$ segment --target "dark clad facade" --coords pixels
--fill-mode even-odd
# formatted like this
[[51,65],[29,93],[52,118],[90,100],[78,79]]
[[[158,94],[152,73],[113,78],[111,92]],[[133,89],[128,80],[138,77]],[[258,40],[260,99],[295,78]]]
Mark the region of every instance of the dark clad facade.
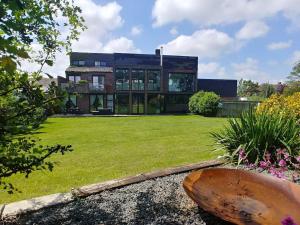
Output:
[[[153,114],[183,112],[188,112],[188,99],[199,89],[198,85],[203,83],[197,81],[198,57],[182,56],[160,55],[160,51],[156,50],[155,54],[140,54],[118,53],[109,54],[101,53],[84,53],[74,52],[70,54],[70,65],[66,70],[66,78],[58,78],[59,84],[67,90],[69,94],[66,104],[67,111],[73,113],[82,113],[105,114],[109,113],[122,114]],[[237,89],[229,90],[231,86],[224,92],[227,96],[228,93],[232,94]],[[217,88],[222,97],[223,92]],[[213,82],[208,84],[213,86]]]

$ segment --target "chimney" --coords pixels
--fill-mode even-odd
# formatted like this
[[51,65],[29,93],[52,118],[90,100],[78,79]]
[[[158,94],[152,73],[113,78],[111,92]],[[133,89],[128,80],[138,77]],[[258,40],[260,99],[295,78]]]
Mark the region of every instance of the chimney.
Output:
[[160,49],[155,49],[155,54],[156,56],[160,56]]
[[163,64],[163,46],[161,46],[160,49],[160,65],[162,68]]

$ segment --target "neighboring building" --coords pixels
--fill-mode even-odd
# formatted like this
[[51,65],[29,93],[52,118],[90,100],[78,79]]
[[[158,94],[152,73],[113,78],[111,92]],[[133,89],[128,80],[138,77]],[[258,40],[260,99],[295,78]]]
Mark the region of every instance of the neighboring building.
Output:
[[58,77],[58,84],[69,92],[69,100],[66,102],[70,112],[104,114],[108,113],[123,114],[155,114],[166,113],[187,112],[188,108],[187,104],[190,97],[198,90],[197,85],[197,75],[198,57],[182,56],[160,55],[160,50],[156,50],[155,54],[138,54],[116,53],[111,54],[97,53],[84,53],[74,52],[70,54],[70,65],[66,70],[66,78]]
[[197,85],[198,90],[209,91],[214,92],[219,95],[223,98],[236,98],[237,96],[237,80],[232,80],[214,79],[198,79],[198,87]]

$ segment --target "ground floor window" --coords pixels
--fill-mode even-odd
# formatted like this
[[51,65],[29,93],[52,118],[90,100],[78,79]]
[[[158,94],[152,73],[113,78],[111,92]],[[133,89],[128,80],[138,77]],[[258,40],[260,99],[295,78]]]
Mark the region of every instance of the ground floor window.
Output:
[[129,114],[129,94],[118,94],[116,95],[115,106],[115,112],[118,114]]
[[188,105],[189,99],[191,96],[192,95],[187,95],[171,94],[173,95],[169,94],[171,95],[167,95],[165,103],[166,111],[167,112],[184,112],[188,111]]
[[114,104],[114,96],[112,95],[107,95],[107,108],[111,110],[111,112],[113,112]]
[[91,112],[96,111],[98,111],[104,108],[104,96],[102,95],[90,95],[90,110]]
[[77,106],[77,96],[74,94],[69,94],[67,98],[65,99],[65,103],[66,109],[76,108]]
[[162,95],[158,94],[148,94],[147,101],[147,113],[150,114],[158,114],[162,112],[163,112],[163,99],[164,99]]
[[144,94],[134,93],[132,95],[132,113],[135,114],[143,114],[146,112],[144,111],[145,105],[145,96]]

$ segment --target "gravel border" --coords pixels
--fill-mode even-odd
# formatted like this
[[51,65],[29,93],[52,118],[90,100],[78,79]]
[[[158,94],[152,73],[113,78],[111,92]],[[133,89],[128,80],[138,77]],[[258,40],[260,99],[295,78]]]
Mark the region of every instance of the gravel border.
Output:
[[187,224],[200,225],[208,224],[213,225],[230,224],[200,209],[185,193],[182,186],[182,182],[187,173],[179,174],[153,179],[119,188],[111,190],[107,190],[95,195],[84,198],[79,198],[72,202],[21,215],[17,218],[11,218],[11,220],[3,221],[6,224],[44,224],[55,225],[59,224],[64,225],[75,224],[82,225],[105,224]]

